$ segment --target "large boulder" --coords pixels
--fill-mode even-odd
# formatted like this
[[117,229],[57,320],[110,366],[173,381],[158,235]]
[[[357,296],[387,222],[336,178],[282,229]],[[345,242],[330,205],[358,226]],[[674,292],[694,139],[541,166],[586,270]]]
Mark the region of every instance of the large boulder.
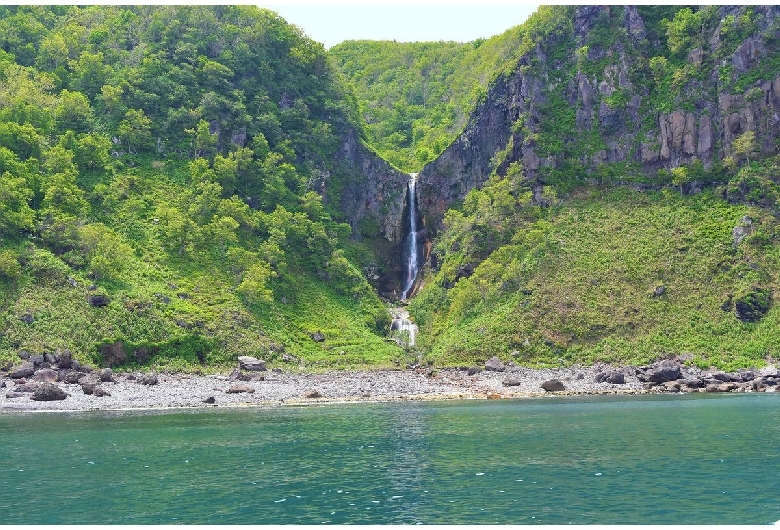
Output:
[[109,368],[105,368],[98,371],[98,376],[101,382],[116,382],[113,376],[113,371]]
[[62,369],[67,369],[72,368],[73,361],[72,357],[72,353],[67,348],[56,353],[55,357],[58,367]]
[[249,356],[239,356],[238,359],[239,365],[242,370],[253,371],[266,371],[266,366],[265,361]]
[[96,397],[104,397],[109,396],[110,398],[111,394],[108,391],[100,386],[96,386],[93,391],[93,395]]
[[59,378],[59,373],[51,368],[45,368],[37,371],[34,375],[32,379],[35,381],[52,383],[56,382]]
[[550,392],[558,392],[566,390],[565,385],[560,380],[556,379],[552,379],[542,382],[541,386],[545,391]]
[[63,400],[67,398],[68,394],[63,390],[57,386],[51,383],[42,383],[33,393],[30,400],[39,401],[50,401]]
[[503,363],[498,358],[494,356],[489,359],[485,362],[485,370],[490,371],[501,372],[505,371],[505,367]]
[[71,384],[78,384],[80,380],[86,377],[86,374],[73,370],[64,370],[60,372],[60,380],[66,383]]
[[144,374],[139,377],[138,380],[141,384],[149,386],[156,385],[158,384],[158,379],[157,375],[152,373],[147,373],[149,374]]
[[669,381],[673,381],[681,378],[681,366],[678,362],[670,360],[663,360],[653,365],[645,374],[645,380],[651,382],[660,384]]
[[29,361],[27,361],[11,369],[8,375],[13,379],[17,379],[31,377],[35,372],[35,367],[33,363]]

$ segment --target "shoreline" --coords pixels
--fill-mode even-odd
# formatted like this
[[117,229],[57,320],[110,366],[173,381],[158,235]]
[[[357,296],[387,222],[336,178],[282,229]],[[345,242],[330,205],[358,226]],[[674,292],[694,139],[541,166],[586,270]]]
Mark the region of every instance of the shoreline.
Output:
[[[59,373],[50,369],[39,369],[31,377],[14,379],[5,374],[0,375],[0,413],[112,411],[119,412],[165,411],[222,408],[265,407],[434,401],[507,399],[537,399],[551,396],[566,397],[601,395],[640,395],[665,393],[716,392],[775,392],[780,386],[780,372],[774,367],[728,374],[715,371],[705,371],[668,360],[644,367],[617,367],[602,365],[536,369],[512,365],[496,365],[492,358],[484,367],[458,368],[410,368],[405,370],[337,371],[322,373],[294,373],[271,370],[244,371],[237,369],[227,375],[196,375],[180,373],[158,374],[149,379],[149,374],[117,373],[105,369],[87,372],[77,381],[60,371],[62,378],[50,383],[40,381],[43,373]],[[33,391],[45,384],[67,394],[63,399],[33,400]],[[672,371],[668,377],[661,377],[665,362]]]

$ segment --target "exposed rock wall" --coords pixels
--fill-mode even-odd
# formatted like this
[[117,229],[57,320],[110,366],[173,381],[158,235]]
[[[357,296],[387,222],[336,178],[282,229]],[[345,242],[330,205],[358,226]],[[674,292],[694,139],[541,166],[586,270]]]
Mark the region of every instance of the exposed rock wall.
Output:
[[[756,131],[757,151],[763,154],[775,154],[780,136],[780,71],[764,76],[745,89],[733,90],[731,81],[780,55],[780,11],[777,6],[753,6],[756,30],[726,55],[722,37],[724,20],[729,15],[740,16],[746,12],[747,6],[720,6],[716,14],[721,22],[703,40],[704,44],[688,51],[685,76],[674,87],[669,100],[660,102],[650,76],[649,59],[664,53],[665,35],[651,43],[645,22],[635,6],[578,6],[572,13],[571,34],[553,33],[520,58],[513,74],[499,77],[489,90],[487,97],[476,108],[463,132],[443,154],[424,168],[419,177],[420,207],[429,228],[436,230],[446,209],[473,188],[482,185],[495,170],[501,175],[511,162],[521,161],[525,176],[537,187],[545,183],[545,175],[561,167],[575,167],[583,183],[596,179],[600,166],[617,163],[626,175],[651,183],[658,178],[658,170],[693,164],[698,159],[706,170],[733,153],[732,140],[746,131]],[[575,112],[558,150],[539,147],[538,137],[551,103],[567,105]],[[612,30],[621,35],[608,45],[593,41],[594,27],[612,14]],[[566,58],[553,57],[555,47],[570,42]],[[607,64],[595,71],[580,67],[583,58],[591,64]],[[553,92],[563,87],[562,102],[553,99]],[[497,157],[512,141],[505,158]]]
[[[392,244],[399,244],[402,240],[402,221],[405,204],[405,189],[410,176],[397,170],[366,147],[356,134],[353,130],[342,138],[342,144],[336,157],[348,176],[346,186],[340,192],[340,209],[348,217],[354,237],[359,238],[365,235],[382,237]],[[364,234],[367,225],[375,225],[379,229],[379,234]]]

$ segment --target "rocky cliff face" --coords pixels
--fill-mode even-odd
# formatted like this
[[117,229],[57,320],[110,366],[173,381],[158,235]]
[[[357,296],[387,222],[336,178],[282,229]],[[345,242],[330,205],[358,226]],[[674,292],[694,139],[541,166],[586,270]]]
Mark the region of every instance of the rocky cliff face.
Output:
[[[365,146],[353,129],[343,137],[337,156],[338,164],[347,177],[343,189],[338,190],[340,210],[345,214],[351,226],[353,236],[357,239],[370,239],[379,260],[364,271],[368,280],[384,295],[393,296],[393,291],[398,289],[402,282],[401,259],[401,247],[403,240],[403,217],[406,206],[406,191],[409,175],[398,171]],[[323,195],[328,201],[329,191],[326,183],[323,187]]]
[[540,40],[536,47],[522,56],[512,74],[500,76],[473,113],[464,131],[439,158],[425,167],[419,176],[420,206],[429,228],[437,228],[446,209],[473,188],[482,185],[493,173],[504,174],[511,163],[520,161],[525,176],[535,188],[561,181],[562,175],[582,183],[610,181],[640,182],[645,185],[663,184],[661,171],[700,162],[706,172],[734,153],[733,140],[747,131],[755,131],[757,153],[776,153],[780,132],[780,67],[780,10],[775,6],[724,6],[708,8],[702,32],[689,38],[689,47],[671,53],[658,20],[644,20],[651,11],[631,6],[581,6],[570,9],[559,28]]

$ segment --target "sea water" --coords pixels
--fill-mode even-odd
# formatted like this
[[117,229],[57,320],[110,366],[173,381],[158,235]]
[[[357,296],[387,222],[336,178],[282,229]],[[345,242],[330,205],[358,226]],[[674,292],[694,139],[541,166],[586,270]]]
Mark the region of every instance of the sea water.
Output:
[[711,395],[561,398],[490,401],[428,402],[150,412],[18,413],[0,415],[0,512],[3,524],[340,524],[457,524],[569,524],[762,524],[780,519],[780,394]]

